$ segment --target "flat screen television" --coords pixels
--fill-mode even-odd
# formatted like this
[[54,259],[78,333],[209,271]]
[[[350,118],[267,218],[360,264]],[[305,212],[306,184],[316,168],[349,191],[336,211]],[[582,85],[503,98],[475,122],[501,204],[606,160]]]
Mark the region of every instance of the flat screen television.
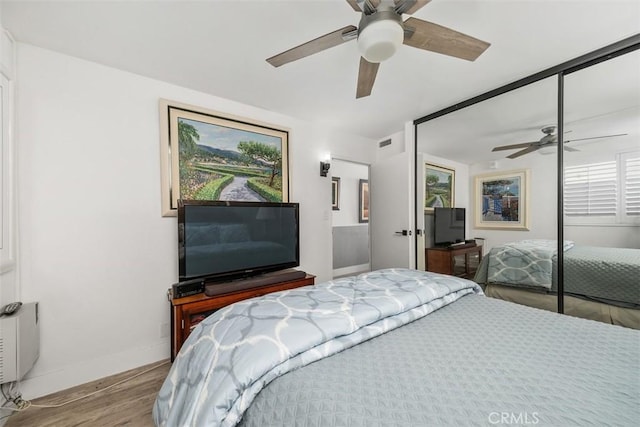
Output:
[[232,280],[299,266],[299,205],[294,203],[246,202],[224,201],[193,201],[181,200],[178,204],[179,278],[181,282],[196,279],[201,279],[212,282]]
[[465,241],[465,208],[440,208],[436,207],[434,210],[434,225],[433,229],[434,233],[434,246],[444,246]]

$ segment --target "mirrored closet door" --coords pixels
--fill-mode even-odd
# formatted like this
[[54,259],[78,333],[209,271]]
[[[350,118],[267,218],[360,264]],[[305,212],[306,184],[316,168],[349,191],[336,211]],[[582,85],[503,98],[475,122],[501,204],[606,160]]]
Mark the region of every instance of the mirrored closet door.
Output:
[[565,239],[572,247],[563,253],[564,310],[566,314],[592,318],[625,326],[640,328],[640,289],[638,285],[638,272],[640,260],[640,52],[636,50],[564,75],[564,120],[565,138],[563,142],[564,206],[563,230]]
[[[473,279],[478,274],[483,282],[492,282],[485,290],[489,295],[513,301],[539,299],[538,304],[555,311],[557,300],[555,295],[530,292],[531,288],[540,287],[546,291],[551,287],[551,260],[546,278],[531,280],[516,266],[505,270],[501,264],[515,260],[505,249],[503,245],[536,239],[553,245],[557,232],[557,164],[555,150],[549,150],[557,131],[557,80],[554,76],[529,84],[418,125],[417,133],[418,210],[415,215],[423,222],[424,236],[419,243],[417,265],[429,271],[453,274]],[[464,234],[454,234],[455,221],[448,221],[452,214],[446,209],[453,209],[459,218],[463,214]],[[449,252],[449,271],[441,267],[441,258],[446,258]],[[479,262],[482,255],[485,263]]]
[[[636,285],[640,264],[640,49],[640,34],[416,120],[416,230],[416,265],[421,269],[470,277],[481,283],[489,296],[543,309],[640,329],[640,288]],[[481,244],[482,261],[469,267],[468,256],[454,257],[455,252]],[[463,235],[453,233],[451,229],[460,227],[459,217],[464,217]],[[441,251],[430,261],[429,252],[435,247]],[[440,253],[447,250],[452,256],[443,258]],[[441,265],[444,258],[450,259],[446,267]]]

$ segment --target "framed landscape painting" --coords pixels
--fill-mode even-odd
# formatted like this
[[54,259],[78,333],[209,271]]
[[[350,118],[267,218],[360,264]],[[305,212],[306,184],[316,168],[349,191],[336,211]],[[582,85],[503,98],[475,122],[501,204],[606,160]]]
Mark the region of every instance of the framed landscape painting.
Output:
[[451,169],[427,163],[424,164],[424,186],[425,190],[424,205],[424,209],[425,213],[432,213],[435,207],[454,207],[455,171]]
[[474,215],[476,228],[494,229],[529,230],[529,217],[528,213],[529,197],[528,189],[529,171],[524,169],[500,173],[475,176],[475,190]]
[[288,202],[288,132],[268,125],[250,122],[243,118],[224,116],[218,113],[161,99],[160,106],[162,152],[162,216],[176,216],[177,200],[206,200],[272,202]]

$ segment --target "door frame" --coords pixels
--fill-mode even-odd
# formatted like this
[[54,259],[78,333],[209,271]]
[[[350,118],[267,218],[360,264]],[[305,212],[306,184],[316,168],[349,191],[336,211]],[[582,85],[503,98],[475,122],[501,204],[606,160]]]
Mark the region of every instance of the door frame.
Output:
[[[338,161],[342,162],[351,163],[357,165],[365,166],[367,169],[367,180],[370,180],[371,172],[371,164],[365,162],[353,160],[345,157],[335,156],[331,155],[330,162]],[[371,233],[371,221],[367,222],[368,245],[369,271],[371,271],[372,265],[372,256]],[[340,277],[346,275],[350,275],[350,273],[346,272],[337,276],[334,275],[336,269],[333,268],[333,255],[334,249],[333,234],[332,236],[332,270],[331,268],[333,278]],[[333,215],[333,210],[331,213],[331,223],[332,235],[333,233],[334,224]]]

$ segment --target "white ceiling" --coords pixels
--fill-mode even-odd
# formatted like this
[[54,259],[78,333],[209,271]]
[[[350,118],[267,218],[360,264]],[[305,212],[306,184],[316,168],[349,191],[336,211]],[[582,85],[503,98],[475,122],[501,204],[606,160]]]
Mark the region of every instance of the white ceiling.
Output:
[[[499,160],[519,150],[491,152],[492,147],[536,141],[543,137],[542,128],[551,125],[557,125],[557,78],[554,76],[418,125],[418,151],[468,164]],[[614,152],[640,148],[640,51],[637,50],[567,75],[564,79],[564,141],[604,136],[626,134],[621,136],[569,142],[569,146],[580,151],[580,156],[591,153]],[[547,149],[526,156],[551,153]],[[506,159],[505,165],[513,161]],[[577,156],[574,151],[570,156]]]
[[347,25],[358,25],[359,17],[344,0],[252,1],[55,1],[2,1],[2,24],[16,40],[135,73],[375,139],[381,139],[403,129],[404,123],[620,40],[640,32],[640,2],[636,0],[563,0],[434,0],[416,13],[416,17],[446,26],[491,43],[489,49],[474,62],[470,62],[404,46],[396,55],[381,65],[371,96],[355,100],[355,91],[359,59],[356,42],[350,42],[275,69],[265,59],[292,47]]

